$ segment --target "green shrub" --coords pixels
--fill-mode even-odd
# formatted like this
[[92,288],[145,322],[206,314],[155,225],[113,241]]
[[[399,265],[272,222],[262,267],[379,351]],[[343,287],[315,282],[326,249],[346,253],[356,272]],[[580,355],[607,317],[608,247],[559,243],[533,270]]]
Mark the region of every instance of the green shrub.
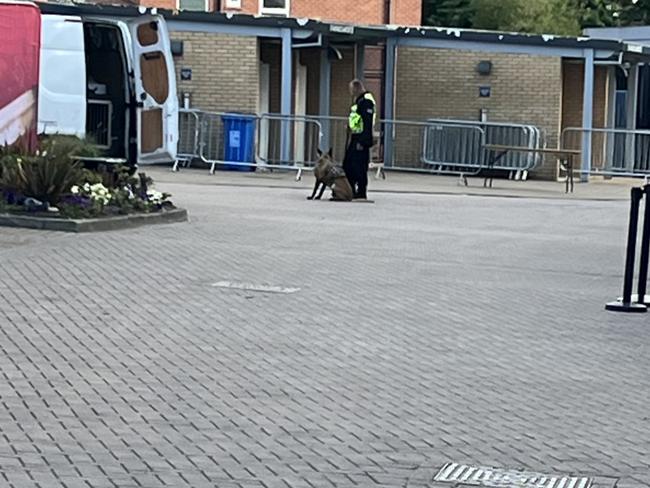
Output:
[[0,154],[0,190],[34,198],[52,205],[56,205],[64,194],[74,185],[82,183],[92,176],[84,171],[78,159],[82,157],[97,157],[100,153],[91,142],[82,140],[72,136],[46,136],[40,142],[40,149],[34,154],[25,154],[15,147],[5,147]]
[[64,153],[50,153],[44,152],[42,156],[30,157],[19,164],[22,181],[22,194],[27,197],[32,197],[55,206],[59,202],[62,195],[69,191],[71,187],[79,182],[83,173],[81,165]]

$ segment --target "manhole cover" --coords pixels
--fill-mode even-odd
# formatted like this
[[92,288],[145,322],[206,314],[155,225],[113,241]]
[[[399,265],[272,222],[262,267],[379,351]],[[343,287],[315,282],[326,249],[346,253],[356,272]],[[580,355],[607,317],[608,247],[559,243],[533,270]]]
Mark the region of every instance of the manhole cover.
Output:
[[291,294],[300,291],[300,288],[294,287],[286,287],[262,284],[245,283],[226,281],[220,281],[212,284],[213,287],[240,290],[252,292],[284,294]]
[[466,485],[507,488],[591,488],[593,480],[588,477],[560,476],[513,470],[472,466],[454,463],[448,463],[435,475],[434,480],[439,482],[460,483]]

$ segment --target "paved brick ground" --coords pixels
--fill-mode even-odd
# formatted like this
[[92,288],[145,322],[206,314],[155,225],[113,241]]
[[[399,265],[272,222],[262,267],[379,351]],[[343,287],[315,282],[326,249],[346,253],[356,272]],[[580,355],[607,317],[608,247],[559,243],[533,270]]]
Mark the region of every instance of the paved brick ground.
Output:
[[[486,465],[598,476],[601,486],[640,488],[650,480],[650,317],[610,315],[602,307],[620,288],[626,203],[376,194],[376,205],[304,202],[304,192],[284,189],[236,188],[166,184],[191,212],[192,222],[95,235],[72,235],[0,229],[0,488],[207,487],[426,487],[437,469],[449,460]],[[302,288],[294,294],[268,294],[211,287],[219,280]]]

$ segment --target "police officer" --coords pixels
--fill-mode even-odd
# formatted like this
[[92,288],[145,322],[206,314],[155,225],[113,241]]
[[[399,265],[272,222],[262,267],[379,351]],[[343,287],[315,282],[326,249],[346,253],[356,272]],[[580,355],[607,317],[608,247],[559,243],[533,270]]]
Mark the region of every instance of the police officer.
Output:
[[376,102],[371,93],[367,92],[362,82],[356,79],[349,83],[350,93],[354,101],[350,111],[348,126],[348,144],[343,164],[343,168],[354,192],[354,199],[367,199],[368,172],[370,159],[370,149],[373,145],[373,129],[376,113]]

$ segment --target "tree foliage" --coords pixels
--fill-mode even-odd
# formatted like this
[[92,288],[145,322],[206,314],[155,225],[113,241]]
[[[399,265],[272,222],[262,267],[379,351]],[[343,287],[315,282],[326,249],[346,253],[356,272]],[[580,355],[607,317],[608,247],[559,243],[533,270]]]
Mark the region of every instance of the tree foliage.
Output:
[[612,26],[650,24],[650,0],[424,0],[423,9],[423,23],[428,25],[538,33],[573,35],[579,35],[582,29],[589,27],[607,27]]
[[424,0],[423,7],[423,24],[446,27],[452,27],[467,28],[472,26],[472,9],[471,0]]

